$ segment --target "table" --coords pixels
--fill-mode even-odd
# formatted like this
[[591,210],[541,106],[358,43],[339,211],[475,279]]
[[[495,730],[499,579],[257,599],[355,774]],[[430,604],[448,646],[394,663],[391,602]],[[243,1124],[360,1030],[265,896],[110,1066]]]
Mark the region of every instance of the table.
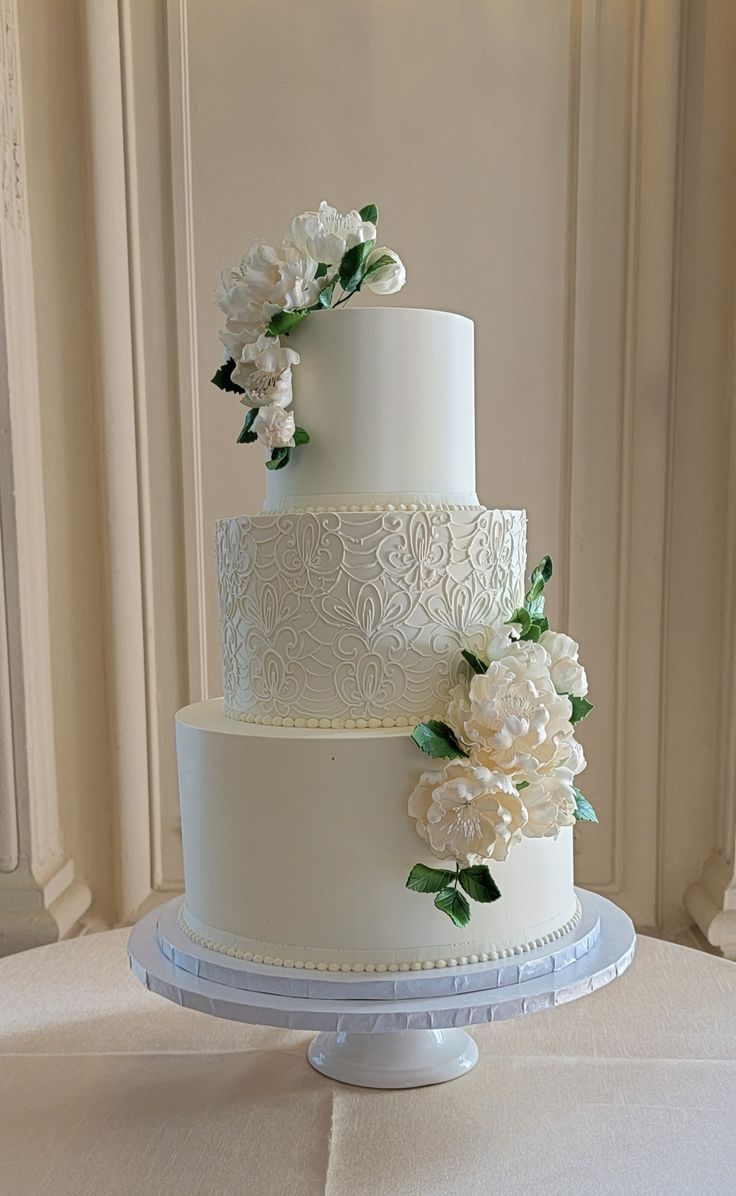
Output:
[[127,971],[125,929],[42,948],[0,961],[0,1191],[17,1196],[241,1196],[515,1196],[535,1192],[545,1196],[723,1194],[736,1192],[736,964],[682,947],[642,937],[631,970],[608,988],[560,1009],[474,1030],[482,1060],[471,1074],[450,1084],[407,1092],[354,1089],[325,1080],[308,1066],[303,1055],[311,1035],[224,1022],[173,1005],[145,991]]

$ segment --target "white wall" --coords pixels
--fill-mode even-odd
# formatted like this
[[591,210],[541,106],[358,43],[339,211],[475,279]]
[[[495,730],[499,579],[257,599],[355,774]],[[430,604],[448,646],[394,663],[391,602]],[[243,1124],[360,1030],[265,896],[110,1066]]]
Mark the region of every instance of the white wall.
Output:
[[[35,271],[38,279],[47,245],[55,280],[74,275],[66,307],[54,302],[53,336],[66,347],[65,381],[50,398],[46,439],[49,566],[61,596],[52,618],[70,629],[53,653],[63,829],[105,916],[130,917],[151,895],[176,888],[181,879],[171,715],[177,704],[219,689],[210,525],[217,516],[258,509],[264,479],[255,458],[234,442],[240,410],[208,383],[218,356],[213,288],[220,265],[237,260],[252,234],[277,236],[293,213],[325,197],[343,207],[378,202],[385,236],[409,264],[409,284],[395,302],[463,311],[476,320],[479,493],[486,504],[528,507],[531,557],[550,550],[558,566],[552,613],[582,640],[598,710],[582,732],[591,765],[585,781],[602,823],[578,833],[578,878],[622,902],[642,925],[675,931],[688,921],[682,895],[718,842],[719,807],[725,782],[724,732],[712,717],[732,664],[714,631],[722,617],[734,307],[734,7],[728,1],[558,0],[401,0],[280,6],[262,0],[38,2],[20,22],[26,60],[46,54],[49,73],[28,86]],[[88,328],[97,358],[93,385],[75,398],[72,375],[89,367],[81,352]],[[60,184],[66,173],[88,174],[82,216]],[[84,161],[59,162],[59,146],[78,121]],[[107,734],[86,756],[83,737],[104,706]],[[53,62],[54,29],[64,11],[64,56]],[[65,96],[53,118],[61,140],[48,141],[53,92]],[[90,405],[100,428],[97,448],[91,435]],[[61,214],[72,236],[57,244]],[[87,626],[95,649],[83,666]],[[74,84],[81,63],[86,105]]]

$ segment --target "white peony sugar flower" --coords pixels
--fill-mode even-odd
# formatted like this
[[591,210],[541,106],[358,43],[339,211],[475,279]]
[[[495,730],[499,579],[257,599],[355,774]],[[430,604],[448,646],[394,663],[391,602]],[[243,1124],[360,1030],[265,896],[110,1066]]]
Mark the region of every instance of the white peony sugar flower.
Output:
[[509,643],[501,659],[489,662],[487,673],[474,675],[468,687],[460,685],[452,692],[447,714],[449,723],[461,742],[481,764],[511,776],[518,775],[528,780],[536,778],[541,770],[552,766],[557,754],[559,738],[571,732],[571,705],[569,699],[556,692],[549,673],[547,653],[536,644],[525,641]]
[[565,783],[571,786],[576,776],[584,770],[587,766],[582,746],[574,736],[574,732],[570,730],[568,734],[558,735],[556,739],[554,756],[548,761],[547,765],[540,768],[540,776],[547,775],[553,775]]
[[530,783],[522,792],[521,796],[529,819],[523,828],[523,834],[528,837],[557,837],[561,828],[567,826],[571,826],[575,823],[576,803],[572,786],[554,775]]
[[585,670],[579,662],[579,645],[568,635],[548,630],[542,634],[539,641],[551,659],[550,674],[556,691],[561,694],[569,694],[582,698],[588,693],[588,684]]
[[[406,271],[402,261],[394,251],[384,246],[371,251],[366,261],[366,271],[365,286],[374,293],[381,295],[389,295],[398,292],[404,285],[406,281]],[[370,267],[382,259],[389,259],[372,271]]]
[[321,287],[320,280],[315,277],[318,265],[316,260],[292,246],[285,246],[282,250],[285,260],[280,264],[279,279],[264,302],[264,310],[269,318],[278,311],[293,311],[308,308],[317,301]]
[[257,407],[272,405],[284,408],[292,403],[292,379],[291,366],[299,364],[300,355],[292,348],[282,348],[278,337],[270,337],[263,333],[255,341],[243,347],[240,358],[232,374],[233,381],[245,391],[241,401],[246,406]]
[[304,212],[292,221],[292,237],[295,245],[314,260],[335,267],[339,266],[346,251],[356,245],[376,239],[376,226],[371,222],[362,220],[360,213],[354,210],[344,214],[322,200],[317,212]]
[[441,771],[424,772],[409,799],[409,815],[416,819],[416,828],[421,837],[427,841],[434,855],[440,859],[454,859],[464,866],[488,859],[504,861],[512,844],[518,842],[527,818],[525,807],[510,778],[467,760],[450,760]]
[[238,267],[222,271],[216,294],[216,303],[226,316],[225,328],[220,331],[219,336],[229,356],[236,362],[240,360],[244,347],[265,333],[272,316],[279,311],[291,311],[311,306],[318,298],[322,282],[315,277],[318,263],[294,244],[284,244],[278,249],[257,239],[250,246]]
[[259,440],[270,450],[277,448],[294,446],[295,421],[293,413],[278,405],[260,406],[253,424],[253,430],[257,435]]

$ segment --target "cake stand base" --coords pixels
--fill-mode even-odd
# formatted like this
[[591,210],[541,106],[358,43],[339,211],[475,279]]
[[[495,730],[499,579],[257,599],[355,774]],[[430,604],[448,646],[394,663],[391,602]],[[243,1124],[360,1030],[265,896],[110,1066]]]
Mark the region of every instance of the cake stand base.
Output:
[[463,1076],[478,1060],[478,1047],[462,1027],[519,1017],[567,1003],[593,993],[622,974],[633,959],[636,935],[626,913],[599,895],[577,889],[582,911],[581,923],[567,935],[516,960],[443,969],[436,977],[433,971],[382,975],[316,973],[305,970],[276,968],[240,961],[189,943],[177,928],[178,897],[145,915],[131,932],[128,949],[132,971],[149,990],[182,1006],[231,1020],[276,1027],[319,1032],[308,1048],[308,1062],[321,1073],[338,1081],[364,1087],[407,1088],[440,1083]]
[[478,1062],[478,1046],[466,1031],[459,1029],[408,1030],[382,1034],[348,1032],[320,1033],[310,1043],[307,1053],[308,1061],[316,1070],[334,1080],[357,1086],[387,1089],[411,1088],[442,1083],[465,1075]]

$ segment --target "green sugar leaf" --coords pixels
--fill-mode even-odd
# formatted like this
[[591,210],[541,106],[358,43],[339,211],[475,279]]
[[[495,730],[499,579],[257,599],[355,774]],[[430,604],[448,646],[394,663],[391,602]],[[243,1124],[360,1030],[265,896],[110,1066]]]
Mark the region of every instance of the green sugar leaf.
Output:
[[231,393],[244,394],[244,389],[232,381],[232,374],[236,366],[236,362],[230,357],[216,372],[211,380],[213,384],[222,390]]
[[432,893],[441,891],[451,885],[454,880],[454,874],[450,871],[442,869],[435,869],[419,863],[413,867],[406,882],[406,887],[413,891],[421,893]]
[[273,471],[278,470],[286,466],[289,461],[291,451],[289,447],[281,447],[272,449],[272,454],[270,460],[266,462],[266,468]]
[[334,280],[326,286],[320,291],[318,303],[318,307],[329,309],[331,306],[336,283]]
[[388,255],[382,255],[371,263],[370,267],[366,270],[364,278],[366,279],[385,266],[389,266],[394,264],[394,260]]
[[544,611],[544,587],[551,579],[553,572],[552,558],[545,554],[532,572],[529,589],[525,597],[525,604],[530,615],[542,615]]
[[577,788],[573,786],[573,791],[576,803],[576,812],[575,814],[576,820],[597,823],[598,819],[594,809],[591,804]]
[[412,738],[420,749],[433,758],[466,758],[467,754],[460,745],[452,729],[444,723],[438,720],[430,720],[415,727]]
[[466,867],[459,871],[459,883],[468,895],[473,899],[481,903],[490,903],[500,898],[501,894],[486,864]]
[[470,920],[470,907],[467,898],[455,888],[446,888],[437,893],[434,903],[437,908],[449,916],[454,924],[459,927],[466,927]]
[[258,408],[251,408],[246,416],[242,429],[237,439],[237,443],[253,443],[258,439],[257,435],[252,431],[252,427],[258,412]]
[[303,445],[310,442],[310,437],[307,431],[303,428],[296,425],[294,435],[295,446]]
[[524,638],[532,623],[532,618],[527,609],[521,606],[514,611],[504,625],[519,624],[521,628],[521,638]]
[[538,564],[533,571],[531,579],[533,583],[539,576],[545,584],[551,580],[553,573],[553,564],[552,559],[549,555],[545,555],[540,560]]
[[339,269],[339,278],[340,284],[344,291],[349,293],[359,290],[363,281],[365,270],[365,261],[375,246],[375,241],[371,240],[356,245],[347,250],[342,259]]
[[462,655],[475,674],[486,674],[488,667],[488,665],[472,652],[466,649],[462,649]]
[[267,329],[267,335],[272,336],[289,335],[293,330],[309,313],[309,309],[302,309],[294,311],[282,311],[275,313],[272,317]]
[[359,214],[362,220],[373,224],[377,224],[379,217],[378,207],[374,204],[369,204],[359,210]]
[[567,695],[571,703],[572,711],[570,722],[574,725],[582,721],[592,711],[594,707],[592,703],[588,702],[586,698]]

